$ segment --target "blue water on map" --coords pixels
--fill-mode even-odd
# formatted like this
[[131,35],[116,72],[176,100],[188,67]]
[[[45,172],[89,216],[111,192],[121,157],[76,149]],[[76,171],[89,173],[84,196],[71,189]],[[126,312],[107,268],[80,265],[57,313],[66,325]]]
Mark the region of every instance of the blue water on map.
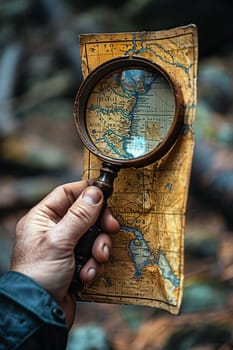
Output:
[[123,226],[121,228],[122,231],[132,233],[135,237],[134,239],[130,240],[128,245],[129,253],[136,269],[135,274],[135,278],[139,279],[142,275],[142,271],[146,266],[151,265],[157,265],[160,270],[161,274],[163,278],[170,281],[174,287],[178,287],[180,283],[172,270],[170,265],[164,253],[160,249],[156,254],[152,253],[141,231],[135,228]]

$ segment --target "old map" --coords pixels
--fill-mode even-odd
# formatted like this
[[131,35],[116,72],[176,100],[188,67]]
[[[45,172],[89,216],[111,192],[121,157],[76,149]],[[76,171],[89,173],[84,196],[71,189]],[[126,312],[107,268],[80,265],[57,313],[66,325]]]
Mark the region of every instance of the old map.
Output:
[[[137,169],[121,169],[114,183],[114,192],[109,201],[109,206],[121,224],[120,232],[112,236],[113,250],[103,276],[94,284],[85,288],[79,299],[101,302],[137,304],[163,308],[175,314],[179,312],[182,299],[183,285],[183,246],[187,197],[194,142],[192,126],[196,107],[197,40],[196,28],[192,25],[166,31],[156,32],[128,33],[87,35],[81,36],[80,45],[83,73],[84,77],[101,63],[118,56],[133,55],[148,58],[164,68],[181,87],[184,102],[181,108],[184,118],[184,127],[178,140],[170,152],[160,160],[146,167]],[[163,135],[167,127],[160,110],[165,111],[168,121],[174,107],[174,101],[165,83],[146,72],[139,71],[129,72],[120,78],[124,80],[119,86],[119,71],[108,77],[115,89],[109,90],[107,82],[100,82],[101,86],[90,98],[88,105],[89,110],[93,115],[88,126],[91,137],[98,147],[114,157],[127,158],[139,156],[150,151]],[[98,176],[101,162],[85,149],[83,177],[90,178]],[[159,82],[158,97],[155,104],[150,98],[150,94]],[[111,131],[105,127],[104,121],[96,123],[97,119],[101,120],[106,113],[111,118],[106,118],[112,125]],[[139,108],[138,99],[141,99]]]

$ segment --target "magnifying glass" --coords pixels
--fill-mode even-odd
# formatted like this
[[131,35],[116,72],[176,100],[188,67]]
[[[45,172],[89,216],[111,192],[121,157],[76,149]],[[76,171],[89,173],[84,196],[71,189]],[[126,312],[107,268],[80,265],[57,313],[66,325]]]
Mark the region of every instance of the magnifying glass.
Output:
[[[94,184],[102,190],[104,195],[104,203],[100,217],[107,206],[107,200],[113,191],[113,183],[120,168],[141,167],[151,164],[165,155],[174,145],[180,133],[183,122],[183,116],[180,112],[182,103],[182,95],[179,87],[166,71],[153,62],[145,58],[132,56],[127,56],[109,60],[92,71],[82,83],[76,97],[74,105],[74,117],[76,128],[82,142],[86,148],[103,162],[99,177]],[[98,221],[80,240],[75,250],[76,269],[70,289],[73,293],[83,289],[83,284],[79,276],[80,270],[90,257],[93,243],[101,231]]]

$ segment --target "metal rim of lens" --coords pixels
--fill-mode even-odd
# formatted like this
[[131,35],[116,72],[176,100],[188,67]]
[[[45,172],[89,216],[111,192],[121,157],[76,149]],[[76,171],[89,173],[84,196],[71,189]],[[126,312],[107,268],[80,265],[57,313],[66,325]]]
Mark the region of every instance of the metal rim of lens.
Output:
[[[100,65],[91,72],[81,84],[75,99],[74,106],[74,119],[76,128],[82,142],[87,149],[96,156],[103,161],[123,167],[141,167],[149,164],[163,157],[172,147],[176,141],[183,123],[183,116],[180,112],[180,107],[182,104],[182,95],[178,86],[165,71],[160,66],[145,58],[133,56],[126,56],[124,57],[114,58]],[[167,133],[163,140],[151,151],[140,157],[127,159],[118,159],[106,156],[94,145],[88,133],[86,126],[86,106],[89,98],[94,88],[104,77],[117,70],[123,68],[127,68],[144,69],[160,73],[168,83],[173,93],[175,101],[175,108],[173,120]]]

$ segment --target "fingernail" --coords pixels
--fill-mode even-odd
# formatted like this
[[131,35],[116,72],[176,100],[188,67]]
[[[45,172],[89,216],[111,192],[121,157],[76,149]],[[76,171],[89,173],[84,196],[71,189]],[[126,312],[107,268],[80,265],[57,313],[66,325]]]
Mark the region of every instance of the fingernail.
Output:
[[90,280],[91,280],[95,278],[96,276],[96,270],[93,268],[89,268],[88,272],[87,270],[88,278]]
[[83,199],[86,203],[91,204],[98,204],[102,198],[101,192],[95,188],[93,187],[89,187],[91,188],[87,188],[83,194]]
[[102,249],[104,253],[105,257],[107,257],[108,259],[109,255],[109,247],[105,244],[104,243],[103,249]]

